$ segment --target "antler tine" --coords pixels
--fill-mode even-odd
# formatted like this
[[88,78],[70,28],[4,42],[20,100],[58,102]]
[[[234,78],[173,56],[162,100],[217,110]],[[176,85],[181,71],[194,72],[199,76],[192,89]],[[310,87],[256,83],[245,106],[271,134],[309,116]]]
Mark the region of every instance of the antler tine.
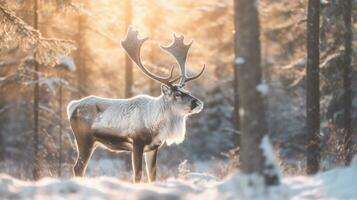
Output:
[[205,68],[205,65],[202,69],[197,75],[191,77],[187,77],[186,68],[186,62],[188,54],[189,49],[192,45],[193,41],[187,44],[184,43],[184,36],[182,35],[178,37],[174,34],[173,33],[174,40],[172,44],[166,47],[161,45],[160,47],[164,50],[171,54],[176,60],[179,66],[181,71],[181,75],[179,85],[182,86],[189,81],[193,80],[199,77],[203,72]]
[[171,79],[173,74],[174,66],[171,69],[170,76],[166,77],[167,78],[157,76],[148,71],[142,63],[140,55],[140,52],[142,45],[148,38],[139,39],[138,36],[138,31],[135,30],[131,27],[129,27],[128,32],[126,38],[122,41],[121,42],[122,46],[127,53],[128,55],[131,59],[147,76],[164,84],[169,85],[171,84]]
[[206,66],[204,65],[206,64],[204,64],[201,70],[197,75],[187,78],[185,82],[187,83],[188,82],[192,80],[196,79],[202,75],[204,71]]

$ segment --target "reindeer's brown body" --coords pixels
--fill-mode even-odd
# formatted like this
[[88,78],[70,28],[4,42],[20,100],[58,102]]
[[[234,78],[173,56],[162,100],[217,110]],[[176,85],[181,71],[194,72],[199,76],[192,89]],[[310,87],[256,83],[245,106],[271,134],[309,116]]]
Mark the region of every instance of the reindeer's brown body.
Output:
[[[78,158],[74,168],[74,172],[76,176],[83,176],[84,172],[92,153],[98,144],[102,144],[112,151],[128,151],[133,152],[133,158],[137,159],[132,161],[135,163],[137,168],[134,172],[135,179],[136,181],[140,180],[142,171],[141,161],[143,152],[147,152],[146,157],[149,181],[154,181],[156,176],[156,157],[158,149],[162,143],[161,141],[153,141],[158,134],[149,129],[135,130],[134,134],[121,133],[120,130],[93,128],[93,125],[98,117],[108,109],[117,103],[117,100],[112,99],[108,99],[105,101],[101,98],[91,96],[74,102],[69,105],[69,115],[70,122],[76,141],[78,153]],[[124,120],[123,123],[127,123]]]
[[142,64],[140,58],[140,48],[144,40],[140,40],[136,38],[137,32],[129,30],[127,38],[122,44],[129,56],[142,70],[146,74],[152,78],[162,83],[162,95],[158,97],[153,97],[142,95],[129,99],[110,99],[93,96],[90,96],[77,101],[72,101],[68,106],[68,115],[70,122],[76,141],[78,153],[77,161],[74,167],[74,174],[82,177],[92,153],[98,144],[102,144],[108,148],[115,151],[128,151],[132,152],[132,160],[134,175],[134,182],[140,181],[142,174],[142,161],[144,153],[147,167],[148,176],[150,181],[154,181],[156,177],[156,158],[159,147],[165,142],[169,145],[173,143],[179,143],[183,141],[185,133],[185,121],[187,116],[194,113],[198,113],[203,107],[203,103],[182,89],[185,82],[192,80],[202,75],[203,69],[197,76],[186,78],[185,63],[188,49],[190,45],[185,45],[182,38],[175,38],[174,44],[164,49],[176,57],[181,69],[181,77],[179,86],[171,84],[178,79],[170,80],[172,75],[168,78],[160,78],[148,72]]
[[156,157],[158,149],[163,143],[169,141],[168,144],[181,142],[177,138],[181,137],[183,140],[184,134],[184,122],[186,114],[177,112],[176,110],[170,108],[170,104],[166,104],[162,96],[156,98],[147,96],[138,96],[131,99],[110,99],[93,96],[89,96],[80,100],[71,102],[68,106],[68,115],[73,132],[76,139],[78,154],[78,158],[74,168],[74,172],[76,176],[83,176],[84,172],[92,153],[98,144],[102,144],[112,151],[128,151],[133,152],[134,176],[136,181],[140,180],[142,172],[141,162],[143,153],[146,152],[147,171],[150,181],[154,181],[156,174]]

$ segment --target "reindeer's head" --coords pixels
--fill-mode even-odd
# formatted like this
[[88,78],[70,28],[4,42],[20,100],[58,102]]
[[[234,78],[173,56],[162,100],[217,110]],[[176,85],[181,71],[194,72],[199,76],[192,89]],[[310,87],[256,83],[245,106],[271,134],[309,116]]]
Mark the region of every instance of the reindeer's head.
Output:
[[[203,107],[203,102],[197,98],[193,96],[187,91],[183,88],[187,82],[196,79],[204,72],[205,66],[203,66],[202,70],[196,75],[191,77],[187,77],[186,68],[186,62],[188,51],[192,44],[192,40],[188,45],[184,44],[184,37],[182,36],[178,37],[174,34],[174,42],[170,45],[166,47],[159,46],[164,50],[173,56],[180,67],[181,75],[175,78],[172,78],[174,67],[174,65],[171,69],[170,76],[164,78],[153,74],[147,70],[141,62],[140,51],[142,44],[149,38],[138,39],[138,32],[129,27],[129,29],[126,38],[122,43],[123,48],[125,49],[128,55],[146,75],[155,80],[162,83],[161,89],[164,99],[170,106],[174,111],[179,113],[186,114],[190,114],[197,113],[201,111]],[[179,80],[179,84],[174,83]]]

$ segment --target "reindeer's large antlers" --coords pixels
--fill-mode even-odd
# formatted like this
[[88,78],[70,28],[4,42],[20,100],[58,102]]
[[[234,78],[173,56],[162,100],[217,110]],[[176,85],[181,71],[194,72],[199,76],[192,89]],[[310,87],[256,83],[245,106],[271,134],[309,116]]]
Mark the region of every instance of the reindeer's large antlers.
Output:
[[138,36],[138,31],[132,29],[134,28],[130,27],[129,27],[127,35],[125,39],[121,43],[123,48],[124,48],[128,55],[145,74],[151,78],[160,82],[167,85],[170,85],[178,79],[171,80],[173,74],[174,66],[172,68],[170,74],[170,76],[165,78],[164,77],[160,77],[153,74],[146,69],[142,63],[140,55],[141,46],[148,38],[139,39]]
[[160,47],[164,50],[171,54],[176,60],[180,67],[181,71],[181,76],[180,80],[179,85],[182,86],[189,81],[196,79],[202,74],[205,68],[205,64],[203,67],[201,71],[196,75],[191,77],[187,77],[186,68],[186,62],[189,49],[193,42],[192,40],[189,44],[184,44],[184,36],[182,35],[178,38],[174,33],[174,42],[170,45],[166,47],[162,46]]

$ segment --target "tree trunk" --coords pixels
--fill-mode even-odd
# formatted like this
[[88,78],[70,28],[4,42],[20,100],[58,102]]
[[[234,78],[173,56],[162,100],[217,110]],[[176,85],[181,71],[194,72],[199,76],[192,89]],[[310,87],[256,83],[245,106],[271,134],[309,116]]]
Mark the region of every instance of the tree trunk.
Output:
[[[34,80],[35,86],[34,84],[33,103],[33,116],[34,118],[33,131],[33,178],[34,180],[38,180],[40,177],[40,165],[39,144],[39,98],[40,94],[39,85],[39,64],[35,60],[34,65]],[[34,12],[33,25],[35,29],[38,29],[38,4],[37,0],[34,0],[34,8],[33,12]],[[33,57],[36,58],[36,52]]]
[[319,133],[320,125],[319,82],[319,28],[320,6],[320,0],[309,0],[308,3],[307,35],[307,49],[306,84],[307,89],[306,100],[306,112],[307,116],[306,120],[307,136],[307,153],[306,174],[315,174],[319,170],[320,154],[320,142]]
[[[158,13],[160,12],[159,5],[157,4],[153,4],[149,2],[147,5],[148,9],[149,7],[149,12],[158,14],[150,16],[145,20],[148,25],[150,33],[150,37],[154,40],[157,34],[157,29],[162,21],[162,17]],[[149,79],[150,94],[154,96],[160,95],[159,94],[160,90],[160,84],[156,81],[152,79]],[[156,52],[152,45],[151,51],[149,53],[149,61],[151,64],[152,68],[152,72],[155,73],[158,71],[158,65],[155,64],[155,56]]]
[[[239,31],[237,26],[238,14],[238,8],[235,8],[234,17],[235,28],[234,43],[234,51],[235,55],[234,57],[235,59],[233,63],[233,74],[234,72],[233,87],[234,97],[233,102],[234,106],[233,115],[233,122],[235,130],[239,133],[240,129],[240,122],[239,107],[240,109],[239,100],[239,83],[238,85],[239,79],[239,75],[238,70],[240,63],[240,59],[236,59],[239,58],[237,32]],[[234,144],[239,145],[240,141],[240,135],[236,134],[236,136],[234,139]]]
[[247,174],[252,174],[254,173],[263,176],[267,185],[274,185],[279,183],[276,177],[270,177],[264,174],[264,164],[265,162],[263,152],[260,147],[263,137],[266,133],[267,129],[266,112],[264,104],[264,96],[263,92],[259,91],[262,81],[261,57],[260,42],[260,24],[259,19],[258,6],[255,1],[247,0],[235,0],[235,50],[236,54],[235,63],[238,76],[238,90],[240,95],[238,99],[240,106],[239,110],[241,135],[240,154],[241,170]]
[[[238,71],[239,65],[239,59],[235,59],[238,58],[239,58],[238,47],[237,33],[238,31],[236,27],[235,34],[235,46],[234,44],[235,60],[233,66],[234,80],[233,84],[234,94],[234,111],[233,117],[234,125],[235,130],[239,133],[240,129],[240,122],[239,107],[240,109],[239,100],[239,83],[238,85],[239,79],[239,75]],[[236,133],[236,136],[233,143],[239,145],[240,141],[240,135]],[[235,16],[235,19],[236,21],[238,16]],[[237,15],[237,12],[235,12],[235,15]],[[235,25],[237,23],[235,20]]]
[[4,153],[5,149],[5,143],[3,142],[4,140],[3,134],[4,133],[0,132],[0,165],[5,159]]
[[[158,83],[152,79],[149,79],[150,94],[154,96],[158,94],[158,88],[160,88]],[[149,54],[149,61],[153,67],[152,71],[153,71],[154,74],[156,70],[156,65],[154,64],[154,60],[155,50],[156,49],[152,48]],[[152,38],[154,38],[156,26],[155,27],[155,23],[151,23],[153,24],[150,24],[150,34]]]
[[[238,90],[239,84],[238,85],[239,79],[239,75],[238,70],[239,66],[241,63],[241,59],[237,59],[241,56],[239,54],[238,36],[238,17],[239,17],[238,12],[239,11],[237,7],[238,2],[235,2],[235,6],[234,19],[235,26],[234,45],[234,51],[235,55],[234,57],[235,59],[233,65],[234,80],[233,84],[234,94],[234,113],[233,118],[235,126],[236,131],[239,131],[240,127],[240,122],[239,107],[240,109],[239,102],[239,88]],[[239,139],[236,139],[236,141],[239,141]]]
[[[133,83],[133,67],[132,62],[128,56],[126,54],[125,59],[125,97],[128,98],[132,97],[133,95],[132,89]],[[132,7],[131,0],[126,0],[126,3],[125,10],[127,13],[127,15],[125,21],[125,31],[127,31],[132,22]]]
[[[63,93],[63,89],[62,82],[60,82],[59,87],[59,96],[58,101],[59,107],[58,111],[59,119],[59,144],[58,161],[58,176],[61,177],[62,175],[62,143],[63,125],[62,114],[63,106],[62,101]],[[61,80],[62,78],[62,74],[61,69],[57,69],[59,70],[58,75]]]
[[82,14],[81,13],[79,17],[78,15],[78,23],[77,21],[78,30],[76,39],[77,43],[77,51],[76,55],[77,59],[77,68],[76,72],[77,78],[77,87],[79,90],[79,97],[83,97],[83,96],[87,95],[86,86],[87,88],[87,81],[86,60],[86,53],[85,55],[86,47],[86,30],[85,32],[86,26],[86,18],[87,17]]
[[351,0],[343,0],[344,16],[345,31],[344,42],[344,46],[345,50],[344,55],[344,68],[343,72],[344,88],[344,142],[344,148],[345,164],[348,165],[350,164],[352,157],[352,150],[351,152],[352,144],[352,91],[351,87],[352,71],[351,66],[352,44],[352,5]]

